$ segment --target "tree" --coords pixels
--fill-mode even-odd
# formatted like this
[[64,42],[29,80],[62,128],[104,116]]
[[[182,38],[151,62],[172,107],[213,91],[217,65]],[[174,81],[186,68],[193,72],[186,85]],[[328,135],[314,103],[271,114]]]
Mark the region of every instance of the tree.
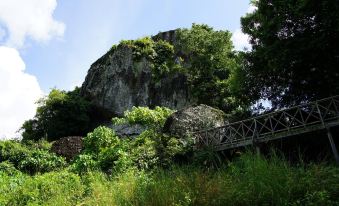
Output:
[[252,97],[259,98],[267,98],[272,101],[273,108],[278,108],[285,107],[337,94],[339,94],[339,51],[338,47],[339,43],[339,1],[335,0],[325,0],[321,1],[313,0],[260,0],[253,2],[257,8],[253,13],[248,14],[241,19],[242,27],[243,32],[249,34],[252,47],[252,51],[246,54],[246,78],[248,82],[247,87]]
[[193,96],[197,97],[199,103],[201,103],[220,108],[227,113],[232,113],[237,110],[244,110],[248,108],[245,99],[238,98],[238,93],[240,90],[237,85],[236,81],[232,81],[236,75],[241,66],[241,57],[238,53],[234,51],[231,39],[231,33],[228,31],[216,31],[212,28],[206,25],[201,25],[193,24],[191,29],[180,29],[177,33],[177,41],[175,45],[176,53],[181,53],[183,61],[183,66],[184,70],[187,74]]
[[48,96],[39,100],[36,114],[34,118],[25,122],[22,127],[23,133],[23,140],[37,140],[43,138],[47,138],[47,140],[52,141],[65,136],[81,136],[86,134],[90,129],[90,104],[79,95],[80,89],[78,87],[73,91],[68,92],[52,89]]

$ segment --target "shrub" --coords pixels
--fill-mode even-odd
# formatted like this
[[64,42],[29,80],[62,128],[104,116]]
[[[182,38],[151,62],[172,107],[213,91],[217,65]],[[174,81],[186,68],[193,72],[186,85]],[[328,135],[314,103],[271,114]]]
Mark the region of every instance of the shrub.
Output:
[[38,141],[31,140],[23,141],[22,143],[30,149],[38,149],[45,150],[47,151],[51,149],[52,145],[52,143],[47,141],[48,140],[43,139],[39,139]]
[[149,37],[139,39],[135,40],[122,40],[118,46],[113,46],[114,49],[120,46],[126,46],[132,49],[133,53],[133,57],[134,61],[138,62],[142,60],[143,58],[147,59],[150,64],[152,71],[152,76],[154,81],[157,82],[159,81],[167,75],[167,76],[182,70],[182,66],[181,65],[182,61],[176,61],[179,60],[183,60],[180,58],[175,58],[175,50],[173,45],[168,42],[163,40],[159,40],[155,41]]
[[132,159],[129,152],[128,143],[125,141],[120,141],[117,145],[105,149],[100,152],[98,157],[98,161],[101,169],[106,172],[121,172],[132,166]]
[[26,177],[26,180],[13,190],[8,193],[6,199],[7,197],[6,205],[15,205],[19,206],[30,205],[53,205],[58,206],[73,205],[77,205],[84,192],[84,188],[80,181],[80,177],[74,173],[64,172],[54,172],[50,173],[46,173],[46,174],[33,177]]
[[71,170],[75,172],[80,174],[85,173],[91,171],[97,170],[99,167],[98,168],[98,163],[97,161],[92,155],[88,154],[81,154],[76,158],[71,166]]
[[87,152],[97,154],[102,150],[106,148],[111,147],[119,143],[119,140],[115,133],[112,129],[103,126],[99,126],[92,132],[87,134],[87,136],[83,139],[84,143],[84,147],[86,151]]
[[0,172],[3,172],[9,175],[13,175],[19,173],[19,172],[12,163],[8,161],[3,161],[5,162],[1,162],[0,165]]
[[137,167],[143,169],[149,169],[153,168],[157,166],[167,167],[174,163],[174,158],[179,155],[183,155],[190,150],[188,146],[181,141],[175,137],[172,137],[165,134],[160,133],[153,129],[148,129],[141,134],[132,142],[131,149],[131,155]]
[[124,117],[122,118],[118,118],[116,117],[112,119],[114,125],[115,124],[121,124],[125,123],[134,124],[139,124],[144,125],[150,127],[162,128],[166,120],[166,119],[175,111],[165,107],[160,107],[158,106],[154,108],[156,109],[150,109],[147,107],[132,107],[132,109],[124,112]]
[[0,141],[0,162],[8,160],[14,164],[14,166],[17,166],[22,160],[31,155],[31,151],[29,149],[18,142],[10,140],[6,141]]
[[156,133],[152,130],[146,130],[141,134],[132,142],[131,149],[131,157],[135,165],[140,169],[151,169],[155,167],[155,166],[159,164],[159,157],[157,156],[156,143],[153,139],[157,137],[157,133]]
[[65,159],[47,151],[41,150],[35,150],[28,156],[24,158],[19,162],[18,167],[19,169],[23,171],[31,174],[47,172],[55,170],[60,169],[66,166],[66,162]]

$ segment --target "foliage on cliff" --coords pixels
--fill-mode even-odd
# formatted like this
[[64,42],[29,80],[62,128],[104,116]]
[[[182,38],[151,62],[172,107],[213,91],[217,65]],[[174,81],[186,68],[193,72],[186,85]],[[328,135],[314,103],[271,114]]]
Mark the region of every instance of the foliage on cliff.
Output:
[[198,101],[197,103],[205,104],[222,109],[227,113],[236,113],[243,112],[248,110],[249,102],[247,98],[243,98],[241,87],[242,85],[238,83],[239,71],[242,61],[242,55],[234,51],[231,39],[231,33],[228,31],[217,31],[206,25],[193,24],[191,29],[179,29],[175,31],[175,42],[171,43],[160,39],[155,40],[149,37],[133,40],[125,40],[120,42],[120,44],[112,47],[111,52],[122,46],[127,46],[133,50],[133,57],[136,62],[140,61],[144,58],[151,63],[152,75],[155,81],[177,72],[184,74],[188,77],[190,92]]

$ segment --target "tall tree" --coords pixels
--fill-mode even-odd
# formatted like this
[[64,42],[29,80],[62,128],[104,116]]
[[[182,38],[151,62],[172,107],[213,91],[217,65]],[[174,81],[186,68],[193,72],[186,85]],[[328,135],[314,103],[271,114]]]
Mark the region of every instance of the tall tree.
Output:
[[42,138],[46,138],[50,141],[56,140],[62,137],[69,136],[81,136],[86,134],[91,129],[90,124],[90,103],[88,102],[79,95],[80,89],[76,88],[75,90],[69,92],[52,89],[48,96],[45,97],[38,101],[39,106],[38,106],[36,114],[34,118],[26,121],[25,122],[22,127],[23,133],[23,140],[38,140]]
[[247,102],[237,96],[238,89],[235,81],[232,81],[234,77],[241,65],[240,63],[241,55],[234,51],[231,39],[231,33],[228,31],[217,31],[206,25],[193,24],[191,29],[180,29],[177,33],[177,41],[175,44],[176,53],[182,53],[182,59],[184,59],[184,64],[183,69],[187,72],[192,94],[198,99],[199,103],[205,104],[219,108],[230,114],[244,111],[248,108],[246,103]]
[[253,96],[271,99],[274,108],[285,107],[304,102],[337,94],[339,93],[339,0],[260,0],[252,2],[258,8],[252,13],[248,14],[241,19],[243,32],[249,34],[252,47],[252,51],[246,54],[246,58],[247,62],[246,67],[247,80],[249,81],[248,88]]

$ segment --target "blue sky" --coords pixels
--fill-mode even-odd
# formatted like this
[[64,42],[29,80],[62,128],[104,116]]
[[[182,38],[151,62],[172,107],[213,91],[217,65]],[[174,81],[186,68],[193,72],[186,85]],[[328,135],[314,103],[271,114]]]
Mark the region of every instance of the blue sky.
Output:
[[233,38],[236,48],[240,49],[248,45],[247,38],[240,30],[240,17],[253,10],[248,0],[237,1],[229,0],[113,0],[0,0],[0,98],[0,139],[21,135],[17,131],[24,121],[34,116],[36,108],[36,100],[47,94],[51,88],[55,87],[60,89],[69,90],[81,85],[91,64],[108,50],[113,44],[117,44],[121,39],[133,39],[156,34],[160,31],[165,31],[178,28],[188,28],[193,23],[202,23],[207,24],[219,30],[229,30],[234,34]]
[[193,22],[198,23],[205,23],[217,29],[225,29],[233,31],[240,28],[240,17],[245,14],[249,6],[249,1],[215,0],[189,0],[183,1],[176,0],[172,1],[146,0],[141,1],[135,0],[95,0],[60,0],[54,12],[54,18],[59,21],[63,22],[66,26],[64,34],[61,39],[54,39],[46,44],[41,44],[30,41],[28,47],[22,51],[22,56],[26,64],[27,72],[36,76],[43,91],[48,92],[50,88],[55,87],[65,89],[70,89],[75,85],[79,85],[83,80],[92,62],[93,62],[107,51],[112,45],[117,43],[123,39],[133,39],[171,29],[186,27],[190,27]]

